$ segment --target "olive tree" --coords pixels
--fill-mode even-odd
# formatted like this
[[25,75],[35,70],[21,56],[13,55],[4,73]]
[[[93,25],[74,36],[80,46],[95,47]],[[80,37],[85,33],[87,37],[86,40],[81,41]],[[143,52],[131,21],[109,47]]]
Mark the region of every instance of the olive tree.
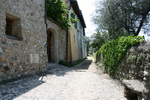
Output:
[[149,25],[150,7],[150,0],[105,0],[102,2],[98,2],[96,6],[96,13],[93,18],[94,23],[97,24],[98,28],[104,30],[108,32],[110,36],[110,38],[117,38],[118,36],[129,35],[135,35],[135,36],[139,34],[142,29],[147,30],[145,29],[149,27],[145,27],[148,23]]

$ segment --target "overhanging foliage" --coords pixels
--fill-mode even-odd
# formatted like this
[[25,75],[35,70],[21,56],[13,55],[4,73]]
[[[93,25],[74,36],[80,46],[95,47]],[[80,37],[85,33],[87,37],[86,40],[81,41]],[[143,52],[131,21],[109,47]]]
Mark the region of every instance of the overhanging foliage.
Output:
[[60,0],[47,0],[47,5],[46,3],[47,9],[47,16],[49,17],[60,24],[63,30],[64,29],[68,29],[70,27],[69,23],[69,19],[67,17],[69,12],[68,11],[66,4],[64,3]]
[[114,74],[116,70],[116,69],[119,65],[122,59],[126,54],[127,53],[127,49],[131,47],[132,46],[138,45],[138,44],[144,40],[144,38],[139,36],[133,37],[134,36],[123,37],[125,36],[121,37],[115,40],[109,41],[107,43],[103,44],[101,48],[98,50],[96,54],[97,62],[100,61],[101,55],[103,56],[104,66],[105,64],[105,69],[109,71],[107,72],[112,76],[114,76]]

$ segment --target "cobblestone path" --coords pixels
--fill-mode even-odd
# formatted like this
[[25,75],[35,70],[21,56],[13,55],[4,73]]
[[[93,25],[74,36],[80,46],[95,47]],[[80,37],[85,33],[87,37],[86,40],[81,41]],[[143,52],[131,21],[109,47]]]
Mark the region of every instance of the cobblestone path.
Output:
[[73,68],[67,68],[67,67],[56,64],[50,64],[49,67],[49,71],[45,74],[37,76],[33,76],[16,81],[1,85],[0,86],[0,100],[126,100],[126,98],[124,98],[123,92],[123,88],[120,84],[119,82],[113,80],[106,74],[101,73],[97,73],[95,64],[93,63],[92,58],[88,58],[90,59],[86,60],[82,63]]

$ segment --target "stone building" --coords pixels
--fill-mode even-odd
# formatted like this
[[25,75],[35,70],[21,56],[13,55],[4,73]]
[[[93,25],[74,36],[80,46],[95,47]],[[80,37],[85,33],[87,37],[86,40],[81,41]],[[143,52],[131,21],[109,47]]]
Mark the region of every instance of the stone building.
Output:
[[78,4],[77,0],[70,0],[69,17],[69,18],[73,17],[71,18],[78,20],[75,22],[69,22],[71,23],[71,27],[68,31],[68,40],[69,38],[68,43],[68,61],[70,62],[78,60],[86,57],[86,51],[84,43],[85,31],[84,29],[86,28],[85,22],[81,11],[78,5]]
[[[20,77],[34,74],[42,72],[46,70],[48,61],[53,63],[57,63],[61,60],[65,60],[66,58],[66,32],[63,30],[61,28],[57,23],[48,18],[46,20],[45,13],[45,0],[1,0],[0,7],[0,81],[2,81],[16,78]],[[47,54],[47,41],[51,42],[50,43],[49,54]],[[49,32],[51,36],[47,36],[47,32]],[[47,37],[51,37],[48,41]],[[46,28],[46,24],[47,22],[47,26]]]
[[47,64],[50,63],[58,63],[61,61],[66,61],[71,62],[85,57],[83,37],[85,36],[84,29],[86,27],[84,21],[82,14],[79,8],[76,0],[64,0],[68,4],[69,10],[69,16],[70,18],[72,13],[75,14],[75,18],[79,20],[77,23],[73,23],[71,24],[71,28],[67,30],[62,30],[62,29],[58,23],[47,17],[46,18],[46,13],[45,4],[46,0],[1,0],[0,7],[0,82],[2,81],[9,80],[34,74],[43,72],[47,70]]
[[[79,42],[77,42],[77,29],[62,30],[62,29],[58,23],[54,21],[49,18],[45,17],[46,13],[45,6],[45,1],[47,0],[1,0],[0,7],[0,82],[3,81],[17,78],[35,74],[43,72],[47,70],[47,64],[50,63],[59,63],[59,61],[74,61],[79,59],[79,53],[78,46]],[[81,34],[85,34],[83,32],[85,27],[82,23],[85,21],[81,18],[82,16],[77,15],[78,18],[83,28],[81,30]],[[67,0],[67,1],[70,5],[70,1]],[[71,54],[67,53],[69,53],[71,49]],[[72,43],[75,42],[74,44]]]

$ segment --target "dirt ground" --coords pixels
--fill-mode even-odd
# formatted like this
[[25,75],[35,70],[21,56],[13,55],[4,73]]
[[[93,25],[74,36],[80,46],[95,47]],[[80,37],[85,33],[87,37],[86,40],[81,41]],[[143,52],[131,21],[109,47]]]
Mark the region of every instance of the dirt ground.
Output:
[[0,85],[0,100],[127,100],[124,96],[123,92],[123,88],[120,83],[112,79],[106,74],[100,72],[100,70],[98,74],[97,69],[92,57],[89,57],[89,58],[80,64],[72,68],[68,68],[64,66],[56,64],[49,64],[49,68],[48,72],[42,75],[39,75],[33,76],[5,84]]

